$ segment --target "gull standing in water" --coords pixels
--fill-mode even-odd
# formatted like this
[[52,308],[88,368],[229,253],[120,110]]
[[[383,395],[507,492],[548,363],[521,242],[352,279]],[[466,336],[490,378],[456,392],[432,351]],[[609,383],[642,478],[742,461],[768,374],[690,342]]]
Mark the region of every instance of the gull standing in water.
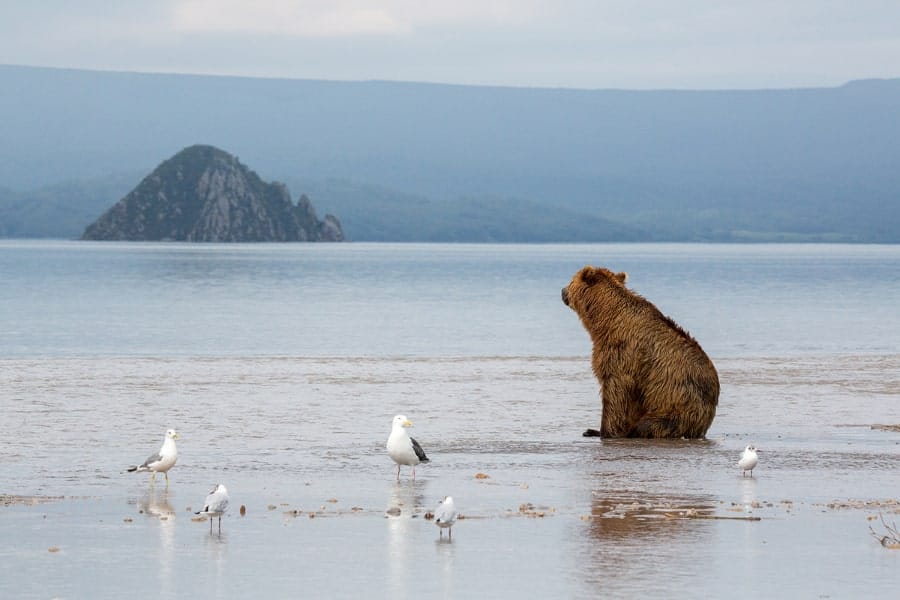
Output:
[[156,473],[160,472],[164,473],[166,480],[166,485],[168,485],[168,477],[167,473],[175,464],[177,460],[177,451],[175,440],[179,437],[177,432],[173,429],[169,429],[166,433],[163,444],[158,452],[148,457],[142,465],[129,467],[128,472],[139,472],[148,471],[152,472],[151,483],[155,481]]
[[415,479],[415,465],[430,462],[422,448],[416,440],[408,435],[406,428],[411,427],[412,423],[403,415],[398,415],[393,418],[392,425],[392,430],[386,445],[387,451],[392,460],[398,464],[397,477],[399,481],[401,465],[412,466],[412,478]]
[[745,476],[746,471],[750,471],[750,476],[753,477],[752,472],[758,463],[758,457],[756,448],[752,444],[745,447],[738,464],[742,471],[742,476]]
[[229,497],[226,487],[222,484],[217,484],[209,493],[204,503],[204,508],[200,511],[195,512],[195,514],[203,514],[208,516],[210,521],[210,534],[212,534],[213,519],[218,516],[218,533],[221,534],[221,519],[229,504]]
[[440,536],[442,540],[443,529],[447,527],[449,540],[452,540],[452,526],[457,521],[458,514],[451,496],[446,496],[439,504],[434,514],[434,522],[440,529]]

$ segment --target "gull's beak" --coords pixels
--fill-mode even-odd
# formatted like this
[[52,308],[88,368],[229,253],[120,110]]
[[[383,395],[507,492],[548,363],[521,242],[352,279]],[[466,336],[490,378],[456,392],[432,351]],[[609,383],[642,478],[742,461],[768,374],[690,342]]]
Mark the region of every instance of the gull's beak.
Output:
[[414,424],[409,420],[406,420],[403,424],[404,427],[410,427]]
[[173,440],[181,439],[178,433],[176,432],[173,436]]

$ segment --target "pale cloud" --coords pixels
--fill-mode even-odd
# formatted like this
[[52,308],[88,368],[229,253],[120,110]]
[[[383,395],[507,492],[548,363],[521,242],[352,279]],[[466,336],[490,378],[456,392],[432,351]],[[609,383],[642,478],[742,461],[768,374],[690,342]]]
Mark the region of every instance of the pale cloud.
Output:
[[448,2],[434,2],[407,0],[384,0],[377,2],[362,0],[259,0],[252,2],[245,0],[184,0],[173,6],[173,23],[176,30],[187,32],[246,34],[252,35],[269,34],[315,38],[361,35],[405,35],[427,27],[452,25],[497,26],[525,21],[537,13],[537,3],[511,0],[456,0]]
[[900,53],[900,4],[895,0],[529,0],[165,0],[113,2],[106,0],[43,0],[36,2],[0,1],[0,63],[114,70],[353,80],[381,79],[469,84],[598,88],[735,88],[839,85],[851,79],[900,76],[896,58]]

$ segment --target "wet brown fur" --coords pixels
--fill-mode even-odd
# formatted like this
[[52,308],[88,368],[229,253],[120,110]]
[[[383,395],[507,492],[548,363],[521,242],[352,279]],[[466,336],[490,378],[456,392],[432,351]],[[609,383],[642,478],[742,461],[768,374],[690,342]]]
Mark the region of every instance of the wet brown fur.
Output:
[[[563,301],[577,313],[593,342],[592,368],[601,385],[602,409],[600,437],[679,438],[702,438],[714,419],[719,394],[719,382],[715,367],[696,340],[648,301],[625,287],[626,274],[588,266],[578,272],[562,291]],[[596,430],[588,430],[584,435],[597,435]]]

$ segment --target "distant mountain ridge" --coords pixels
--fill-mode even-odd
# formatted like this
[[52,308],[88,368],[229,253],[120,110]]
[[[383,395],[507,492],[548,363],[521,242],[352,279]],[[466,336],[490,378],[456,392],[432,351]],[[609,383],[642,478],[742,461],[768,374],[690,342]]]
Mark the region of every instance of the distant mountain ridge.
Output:
[[318,220],[311,203],[304,195],[295,206],[286,186],[279,183],[265,183],[235,157],[220,149],[207,145],[195,145],[184,149],[160,165],[135,188],[85,229],[81,239],[91,240],[230,242],[342,241],[344,237],[339,221],[332,215],[326,215],[323,221]]
[[[0,66],[0,189],[0,235],[55,235],[63,228],[48,221],[65,210],[71,220],[98,202],[81,183],[123,173],[146,172],[163,156],[200,141],[236,152],[268,180],[284,181],[295,191],[312,194],[319,209],[339,215],[347,237],[355,240],[414,241],[803,241],[900,242],[900,118],[900,79],[855,81],[835,88],[721,91],[654,91],[539,89],[382,82],[349,82],[101,72]],[[57,185],[73,181],[71,198]]]

